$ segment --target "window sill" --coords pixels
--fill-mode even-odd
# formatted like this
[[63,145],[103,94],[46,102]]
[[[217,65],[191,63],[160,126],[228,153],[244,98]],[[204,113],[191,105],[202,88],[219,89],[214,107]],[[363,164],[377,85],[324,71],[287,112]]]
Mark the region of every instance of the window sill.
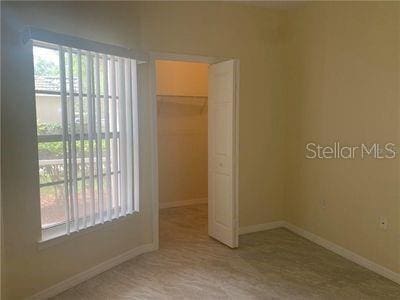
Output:
[[62,243],[70,240],[90,233],[96,231],[101,230],[108,227],[125,221],[134,217],[140,213],[138,211],[134,211],[134,212],[130,214],[123,217],[102,223],[72,232],[66,235],[64,226],[58,226],[54,228],[48,228],[42,230],[42,235],[41,239],[37,242],[38,250],[42,250]]

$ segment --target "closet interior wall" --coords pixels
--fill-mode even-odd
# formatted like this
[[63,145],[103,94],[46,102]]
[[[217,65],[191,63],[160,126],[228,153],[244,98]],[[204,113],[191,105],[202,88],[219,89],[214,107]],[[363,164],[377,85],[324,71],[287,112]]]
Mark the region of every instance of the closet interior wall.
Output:
[[208,65],[196,63],[164,61],[157,61],[157,91],[158,113],[158,138],[159,186],[160,208],[188,205],[207,202],[208,145],[207,92],[207,81]]

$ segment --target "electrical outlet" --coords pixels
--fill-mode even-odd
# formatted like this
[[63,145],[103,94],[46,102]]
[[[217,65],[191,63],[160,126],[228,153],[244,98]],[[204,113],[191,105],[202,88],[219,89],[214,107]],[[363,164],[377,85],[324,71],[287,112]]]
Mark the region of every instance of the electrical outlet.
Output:
[[326,199],[322,198],[324,199],[320,199],[320,204],[322,208],[326,208],[327,204]]
[[380,217],[379,220],[379,225],[380,229],[385,230],[387,230],[388,226],[388,221],[386,217]]

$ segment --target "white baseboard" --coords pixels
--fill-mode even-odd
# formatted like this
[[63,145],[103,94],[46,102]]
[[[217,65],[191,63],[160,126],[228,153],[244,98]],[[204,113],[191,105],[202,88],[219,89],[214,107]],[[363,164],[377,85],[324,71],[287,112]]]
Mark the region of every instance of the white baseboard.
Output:
[[296,226],[292,224],[287,222],[283,222],[285,228],[325,248],[351,261],[372,271],[397,283],[400,284],[400,273],[397,273],[387,268],[369,260],[351,251],[310,232]]
[[110,259],[95,266],[89,269],[71,277],[52,286],[28,298],[31,299],[39,300],[43,299],[47,299],[57,295],[62,292],[79,284],[113,267],[118,265],[139,255],[151,251],[156,250],[155,244],[146,244],[128,251],[120,255]]
[[274,221],[276,222],[272,222],[266,223],[253,225],[242,227],[239,228],[239,235],[241,235],[251,233],[268,230],[277,228],[284,227],[285,223],[284,221]]
[[208,198],[198,198],[196,199],[191,199],[178,201],[166,202],[160,202],[159,205],[160,209],[176,207],[192,205],[200,204],[204,204],[208,202]]

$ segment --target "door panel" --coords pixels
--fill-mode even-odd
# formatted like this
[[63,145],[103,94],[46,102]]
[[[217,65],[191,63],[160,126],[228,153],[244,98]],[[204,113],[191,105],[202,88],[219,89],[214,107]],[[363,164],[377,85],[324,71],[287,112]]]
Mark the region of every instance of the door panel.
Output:
[[223,243],[233,248],[238,247],[237,216],[237,210],[235,198],[234,172],[235,172],[233,161],[234,145],[234,124],[235,120],[234,115],[235,75],[235,61],[231,60],[211,65],[209,69],[209,136],[209,235]]
[[215,185],[214,189],[215,193],[215,199],[219,199],[215,203],[215,221],[220,225],[225,227],[229,229],[231,222],[230,224],[232,218],[232,214],[229,208],[230,204],[231,197],[230,193],[226,192],[230,190],[231,179],[229,174],[220,173],[216,172],[215,175]]
[[229,126],[229,109],[228,105],[221,104],[217,104],[213,107],[215,107],[215,115],[217,116],[215,119],[215,154],[224,156],[228,154],[230,146],[229,143],[231,138],[227,134]]

